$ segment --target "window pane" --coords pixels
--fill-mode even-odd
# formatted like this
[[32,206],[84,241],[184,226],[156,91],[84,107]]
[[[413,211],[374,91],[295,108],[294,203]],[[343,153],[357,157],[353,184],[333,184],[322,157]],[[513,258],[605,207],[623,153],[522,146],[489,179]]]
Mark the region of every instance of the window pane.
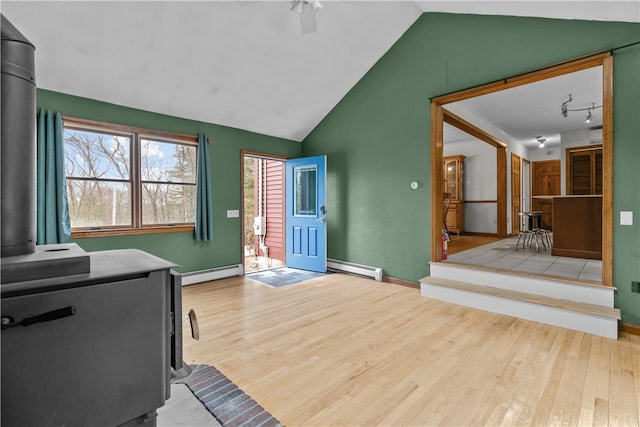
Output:
[[162,184],[144,183],[142,186],[142,220],[144,225],[184,223],[190,223],[195,221],[196,197],[196,189],[195,185]]
[[71,226],[76,227],[131,226],[131,192],[129,183],[67,179],[67,187]]
[[189,145],[142,139],[141,142],[141,176],[143,181],[155,181],[185,183],[195,183],[196,179],[196,157],[197,147]]
[[294,215],[303,216],[316,216],[316,177],[317,173],[316,166],[307,166],[295,167],[294,172],[294,177],[295,181],[294,186]]
[[65,165],[67,177],[79,177],[129,180],[130,172],[130,154],[131,138],[126,136],[110,135],[112,134],[69,129],[64,129],[64,135],[65,141],[64,148],[66,160]]

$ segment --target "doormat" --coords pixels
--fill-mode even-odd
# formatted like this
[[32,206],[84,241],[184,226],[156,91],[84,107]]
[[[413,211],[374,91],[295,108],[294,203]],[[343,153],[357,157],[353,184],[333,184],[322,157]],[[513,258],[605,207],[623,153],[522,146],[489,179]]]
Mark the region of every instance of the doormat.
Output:
[[324,276],[325,273],[314,272],[286,267],[282,267],[273,269],[261,271],[245,274],[245,277],[271,286],[278,287],[297,283],[315,278]]
[[255,426],[266,427],[283,427],[280,422],[240,389],[223,374],[214,367],[209,365],[191,365],[192,371],[189,376],[175,381],[186,385],[194,395],[218,421],[223,426],[234,426],[251,427]]

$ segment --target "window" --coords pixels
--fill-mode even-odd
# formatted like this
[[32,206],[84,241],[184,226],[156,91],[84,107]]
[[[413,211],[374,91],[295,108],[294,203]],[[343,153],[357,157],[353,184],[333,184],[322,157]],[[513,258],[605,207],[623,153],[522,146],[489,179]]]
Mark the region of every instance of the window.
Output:
[[65,146],[65,164],[70,217],[74,238],[100,234],[131,234],[145,232],[192,229],[195,221],[197,144],[195,136],[175,135],[122,126],[65,118],[64,134]]
[[303,166],[295,167],[294,171],[295,181],[294,204],[295,208],[294,215],[299,216],[316,216],[316,177],[317,173],[316,166]]

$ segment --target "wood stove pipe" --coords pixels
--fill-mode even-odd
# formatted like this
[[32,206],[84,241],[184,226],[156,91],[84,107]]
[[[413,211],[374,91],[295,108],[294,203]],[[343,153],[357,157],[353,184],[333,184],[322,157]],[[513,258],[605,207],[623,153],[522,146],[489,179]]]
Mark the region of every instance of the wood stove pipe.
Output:
[[35,253],[36,233],[36,113],[35,58],[35,46],[24,37],[4,16],[0,14],[1,20],[1,120],[0,124],[1,132],[1,256],[5,257]]

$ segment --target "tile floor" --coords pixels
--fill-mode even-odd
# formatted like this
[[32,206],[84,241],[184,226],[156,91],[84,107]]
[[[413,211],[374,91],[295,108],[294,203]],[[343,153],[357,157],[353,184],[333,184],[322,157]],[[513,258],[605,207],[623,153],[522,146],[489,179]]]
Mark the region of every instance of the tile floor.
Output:
[[[515,247],[518,236],[514,236],[448,256],[448,260],[458,262],[541,274],[559,276],[601,282],[602,278],[602,261],[566,257],[552,256],[549,249],[544,250],[541,245],[540,251],[536,253],[535,244],[522,250],[522,240],[516,252]],[[455,235],[451,239],[455,241]]]

